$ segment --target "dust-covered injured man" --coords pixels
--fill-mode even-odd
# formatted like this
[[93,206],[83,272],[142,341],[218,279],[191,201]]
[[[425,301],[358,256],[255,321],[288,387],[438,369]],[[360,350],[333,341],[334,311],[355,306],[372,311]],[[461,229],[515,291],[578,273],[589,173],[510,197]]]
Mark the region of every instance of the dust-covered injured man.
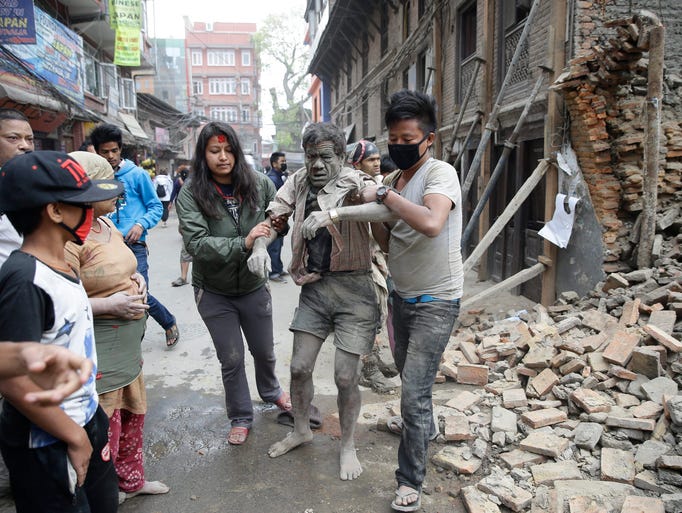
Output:
[[[334,371],[341,428],[340,477],[344,481],[357,478],[363,472],[354,447],[354,433],[361,405],[361,394],[359,388],[359,357],[371,351],[379,317],[377,294],[371,274],[371,260],[368,223],[342,222],[314,231],[308,240],[302,237],[302,221],[312,212],[357,203],[362,190],[375,183],[371,177],[344,166],[345,138],[340,129],[326,122],[309,125],[304,134],[305,166],[289,177],[268,208],[275,230],[271,230],[271,240],[283,226],[282,220],[293,215],[291,276],[301,288],[299,304],[290,327],[294,335],[291,369],[291,393],[295,430],[268,450],[271,457],[277,457],[314,438],[309,425],[309,409],[314,393],[312,377],[317,356],[327,336],[334,332],[335,357]],[[256,241],[249,262],[250,271],[265,276],[271,270],[266,247],[269,241],[263,237]]]

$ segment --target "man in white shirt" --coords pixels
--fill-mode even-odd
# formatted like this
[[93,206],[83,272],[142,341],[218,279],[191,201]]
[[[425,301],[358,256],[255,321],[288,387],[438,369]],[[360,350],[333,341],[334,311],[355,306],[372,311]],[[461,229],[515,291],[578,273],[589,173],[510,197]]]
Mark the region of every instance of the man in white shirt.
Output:
[[[34,150],[34,134],[28,120],[24,114],[14,109],[0,109],[0,169],[9,160],[14,157]],[[20,247],[22,239],[4,215],[0,217],[0,265],[4,262],[12,251]]]

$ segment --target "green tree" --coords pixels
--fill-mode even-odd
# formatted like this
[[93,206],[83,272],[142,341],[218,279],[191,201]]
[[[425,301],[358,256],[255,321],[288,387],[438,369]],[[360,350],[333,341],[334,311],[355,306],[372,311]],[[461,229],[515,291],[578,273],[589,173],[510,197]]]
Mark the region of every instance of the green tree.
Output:
[[263,67],[274,73],[281,74],[281,87],[272,87],[269,91],[273,108],[273,122],[276,130],[275,139],[280,150],[300,151],[301,143],[301,133],[304,125],[310,118],[310,112],[304,105],[309,100],[307,67],[308,51],[304,44],[306,26],[302,14],[306,5],[302,4],[299,9],[284,13],[269,15],[255,36],[256,46],[263,62]]

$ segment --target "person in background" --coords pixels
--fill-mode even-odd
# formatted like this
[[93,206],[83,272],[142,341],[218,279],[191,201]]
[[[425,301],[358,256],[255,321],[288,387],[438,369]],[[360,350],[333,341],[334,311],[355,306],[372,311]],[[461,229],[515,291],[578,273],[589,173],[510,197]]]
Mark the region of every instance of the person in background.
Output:
[[[362,365],[360,385],[371,388],[377,393],[392,393],[398,386],[386,378],[396,376],[398,372],[380,360],[380,344],[377,336],[372,350],[369,354],[361,356]],[[377,183],[381,183],[380,166],[381,159],[379,150],[373,142],[365,140],[360,140],[356,144],[349,158],[350,162],[355,169],[372,177]],[[387,317],[388,288],[387,283],[388,271],[385,256],[373,238],[370,240],[372,256],[372,275],[381,292],[379,296],[381,316],[377,329],[378,333]]]
[[161,219],[163,227],[167,227],[167,222],[169,215],[169,207],[171,200],[172,191],[173,187],[173,183],[169,176],[166,168],[161,168],[153,180],[153,184],[163,207],[163,211]]
[[[192,257],[186,250],[183,242],[181,246],[180,255],[180,277],[170,283],[174,288],[188,284],[188,279],[189,267],[192,261]],[[170,208],[172,208],[182,187],[188,178],[189,174],[189,166],[184,165],[179,168],[178,176],[175,179],[173,185],[173,190],[171,198]],[[179,225],[178,230],[180,234],[181,234]]]
[[[138,263],[137,270],[149,285],[148,274],[148,247],[145,240],[147,232],[159,222],[163,212],[163,208],[147,172],[128,160],[122,158],[122,132],[117,126],[109,124],[98,125],[91,133],[90,137],[98,154],[105,157],[114,170],[116,179],[124,183],[125,190],[124,197],[117,205],[117,209],[110,217],[119,231],[124,235],[124,239],[135,255]],[[166,346],[171,349],[178,343],[180,335],[176,320],[169,310],[153,296],[148,294],[149,314],[165,330]]]
[[356,145],[350,158],[350,162],[354,168],[359,170],[369,175],[379,182],[381,178],[380,171],[381,156],[378,148],[373,142],[365,140],[360,140]]
[[86,138],[78,149],[78,151],[82,151],[87,152],[96,153],[93,145],[90,139]]
[[[268,251],[271,261],[271,271],[269,277],[271,281],[286,283],[284,276],[288,274],[285,270],[281,258],[281,252],[284,240],[284,234],[278,234],[277,238],[268,246]],[[287,164],[285,152],[273,152],[270,157],[271,168],[267,173],[268,178],[270,178],[275,186],[276,190],[280,189],[286,179]]]
[[[147,404],[142,368],[141,345],[145,330],[147,305],[144,294],[138,294],[138,284],[131,278],[137,267],[136,258],[124,241],[121,234],[106,216],[115,210],[117,198],[93,203],[94,221],[83,245],[68,242],[65,249],[67,261],[79,275],[92,304],[97,301],[108,303],[108,307],[94,311],[94,330],[98,359],[98,374],[96,384],[100,404],[109,418],[108,434],[112,459],[118,476],[119,490],[119,502],[139,494],[159,494],[168,492],[169,488],[160,481],[146,481],[143,460],[143,431]],[[98,155],[86,152],[72,152],[71,156],[79,162],[92,180],[113,180],[115,174],[107,161]]]
[[[34,134],[27,118],[22,112],[14,109],[0,109],[0,169],[11,158],[34,150]],[[12,251],[19,248],[22,242],[22,237],[18,234],[5,215],[0,215],[0,265],[4,262]]]
[[291,409],[290,395],[282,389],[276,376],[272,314],[272,300],[266,276],[259,277],[248,269],[247,261],[256,238],[270,235],[269,224],[264,223],[268,204],[275,197],[275,187],[266,176],[251,169],[246,162],[238,137],[231,126],[220,122],[209,122],[200,132],[194,154],[191,180],[182,187],[176,202],[176,206],[185,248],[193,257],[192,281],[197,309],[210,334],[221,366],[227,413],[231,426],[227,441],[234,446],[244,444],[253,425],[254,411],[246,376],[243,334],[254,361],[256,384],[260,398],[286,411]]
[[398,168],[391,158],[389,154],[387,153],[381,155],[380,172],[382,178],[382,182],[385,177],[389,174],[397,170]]
[[[92,309],[79,278],[66,262],[64,248],[67,241],[82,243],[92,224],[92,203],[118,196],[121,189],[114,184],[91,181],[80,165],[69,156],[61,152],[41,151],[17,156],[4,164],[0,178],[0,208],[23,237],[21,248],[10,255],[0,270],[0,340],[36,342],[59,345],[97,363],[92,321]],[[26,394],[41,390],[25,376],[0,381],[0,391],[5,399],[0,420],[0,449],[10,472],[10,480],[17,513],[30,513],[42,511],[115,513],[119,505],[115,471],[109,455],[107,435],[108,420],[98,401],[95,385],[96,369],[82,387],[59,406],[40,406],[26,401]]]

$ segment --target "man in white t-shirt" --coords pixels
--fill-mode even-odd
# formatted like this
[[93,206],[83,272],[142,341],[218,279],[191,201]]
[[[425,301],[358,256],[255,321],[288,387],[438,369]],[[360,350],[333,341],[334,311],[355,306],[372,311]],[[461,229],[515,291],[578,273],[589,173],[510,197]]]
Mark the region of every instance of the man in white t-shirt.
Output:
[[395,339],[395,360],[402,379],[401,407],[402,425],[396,477],[398,484],[391,507],[397,511],[416,511],[420,508],[422,483],[425,475],[429,439],[436,433],[432,409],[432,388],[441,356],[447,344],[458,314],[463,285],[463,269],[460,245],[462,216],[460,184],[455,169],[448,164],[431,157],[429,150],[435,140],[436,124],[436,105],[432,97],[418,92],[403,90],[392,95],[385,117],[388,132],[389,154],[399,169],[385,178],[382,186],[366,188],[362,194],[363,200],[374,204],[336,208],[325,212],[315,212],[303,223],[303,235],[307,237],[317,229],[339,221],[372,221],[372,234],[383,250],[388,252],[388,266],[395,285],[393,295],[393,324]]
[[[0,109],[0,169],[9,160],[14,157],[34,150],[34,134],[27,118],[22,112],[14,109]],[[4,262],[12,251],[19,248],[22,242],[22,238],[16,231],[4,214],[0,219],[0,265]]]

